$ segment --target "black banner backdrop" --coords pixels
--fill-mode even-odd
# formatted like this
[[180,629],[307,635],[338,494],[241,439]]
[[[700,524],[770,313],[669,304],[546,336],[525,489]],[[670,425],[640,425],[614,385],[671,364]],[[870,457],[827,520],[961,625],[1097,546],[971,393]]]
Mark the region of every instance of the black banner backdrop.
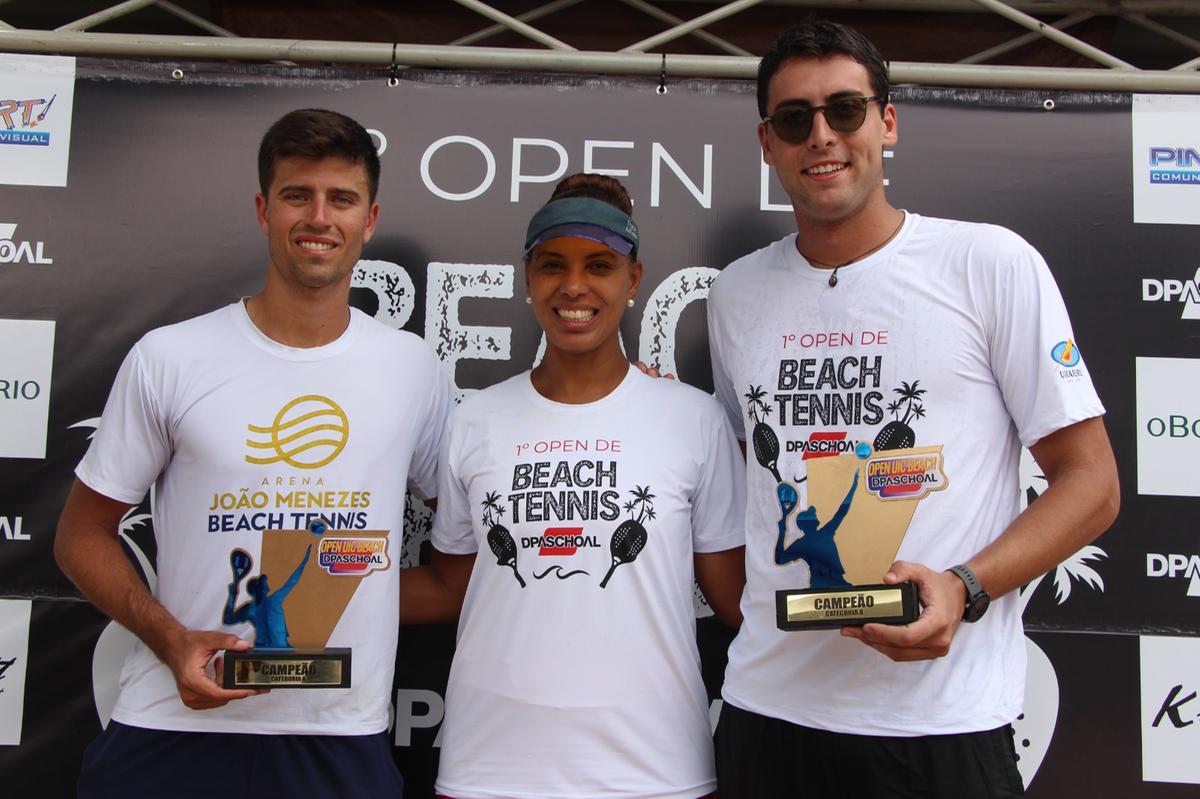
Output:
[[[676,370],[683,380],[711,390],[703,311],[708,282],[721,266],[793,229],[783,193],[759,162],[752,84],[737,82],[658,82],[593,78],[406,72],[393,88],[382,74],[289,68],[79,62],[68,188],[6,187],[0,194],[0,222],[18,225],[20,239],[42,244],[43,263],[0,263],[0,319],[56,322],[46,458],[0,460],[0,596],[31,603],[24,686],[0,676],[0,690],[25,692],[19,744],[0,746],[0,784],[6,796],[70,796],[82,748],[106,724],[128,635],[81,600],[53,563],[52,540],[57,516],[119,364],[130,346],[148,329],[195,315],[259,290],[266,248],[254,218],[255,152],[261,132],[280,114],[297,107],[329,107],[351,115],[373,131],[382,150],[381,222],[356,275],[353,303],[425,338],[447,365],[462,392],[483,387],[529,367],[537,355],[540,333],[522,301],[520,247],[526,222],[561,174],[587,169],[618,174],[635,198],[647,273],[641,296],[622,326],[628,354]],[[1025,236],[1050,262],[1074,318],[1075,331],[1103,401],[1121,472],[1123,511],[1116,525],[1090,549],[1027,588],[1025,622],[1031,633],[1030,699],[1015,734],[1030,795],[1181,796],[1195,788],[1144,781],[1139,753],[1147,709],[1139,710],[1139,636],[1197,636],[1200,620],[1184,579],[1150,579],[1147,553],[1196,553],[1192,498],[1137,495],[1135,358],[1197,358],[1200,321],[1181,318],[1178,305],[1143,302],[1142,279],[1192,279],[1198,228],[1132,224],[1130,97],[1123,95],[928,90],[898,89],[900,143],[885,164],[892,203],[925,214],[999,223]],[[430,796],[453,628],[404,628],[397,660],[394,736],[411,797]],[[153,535],[148,501],[126,518],[121,535],[146,578],[153,582]],[[709,694],[717,698],[730,633],[710,618],[700,618],[699,631]],[[428,512],[412,506],[404,564],[427,556]],[[1031,466],[1022,477],[1028,499],[1045,486]],[[0,669],[16,661],[18,654],[0,651]]]

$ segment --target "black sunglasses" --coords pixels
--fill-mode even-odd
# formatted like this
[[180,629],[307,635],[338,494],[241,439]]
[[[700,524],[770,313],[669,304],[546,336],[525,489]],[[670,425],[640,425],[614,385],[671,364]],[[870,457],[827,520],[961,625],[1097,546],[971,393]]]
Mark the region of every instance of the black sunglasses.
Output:
[[785,142],[791,144],[803,144],[811,134],[816,113],[822,112],[829,127],[836,132],[851,133],[858,130],[864,123],[868,105],[873,101],[884,102],[885,98],[877,96],[869,97],[848,97],[835,100],[824,105],[811,107],[791,106],[778,110],[773,114],[763,118],[763,122],[771,124],[777,136]]

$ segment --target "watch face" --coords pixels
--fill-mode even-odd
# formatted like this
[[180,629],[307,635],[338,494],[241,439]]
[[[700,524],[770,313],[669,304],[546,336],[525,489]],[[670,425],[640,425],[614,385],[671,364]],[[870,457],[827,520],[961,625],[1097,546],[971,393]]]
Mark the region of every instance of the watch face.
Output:
[[974,622],[981,618],[990,605],[990,597],[985,593],[980,593],[971,600],[967,606],[964,615],[964,621],[969,622]]

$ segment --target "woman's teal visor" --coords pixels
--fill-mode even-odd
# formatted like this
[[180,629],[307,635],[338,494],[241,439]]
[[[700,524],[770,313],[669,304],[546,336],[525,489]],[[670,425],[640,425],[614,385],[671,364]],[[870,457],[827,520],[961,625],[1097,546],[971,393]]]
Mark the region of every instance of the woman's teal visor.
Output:
[[569,198],[551,202],[541,208],[532,218],[527,229],[524,251],[526,255],[536,246],[553,238],[566,237],[586,238],[605,245],[624,256],[637,251],[639,241],[638,228],[632,218],[619,209],[605,202],[589,198]]

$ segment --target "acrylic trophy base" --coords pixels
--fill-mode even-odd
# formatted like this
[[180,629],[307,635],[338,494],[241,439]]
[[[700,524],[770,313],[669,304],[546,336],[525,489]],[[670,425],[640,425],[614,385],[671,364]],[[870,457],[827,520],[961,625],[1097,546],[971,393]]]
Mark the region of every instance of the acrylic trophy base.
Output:
[[350,648],[304,649],[252,649],[244,651],[226,651],[224,657],[222,686],[229,689],[264,688],[274,689],[307,688],[349,688],[351,684],[351,652]]
[[916,620],[920,613],[916,586],[909,581],[893,585],[876,584],[825,588],[782,590],[776,591],[777,625],[779,629],[787,631],[824,629],[848,626],[859,626],[869,623],[906,624]]

